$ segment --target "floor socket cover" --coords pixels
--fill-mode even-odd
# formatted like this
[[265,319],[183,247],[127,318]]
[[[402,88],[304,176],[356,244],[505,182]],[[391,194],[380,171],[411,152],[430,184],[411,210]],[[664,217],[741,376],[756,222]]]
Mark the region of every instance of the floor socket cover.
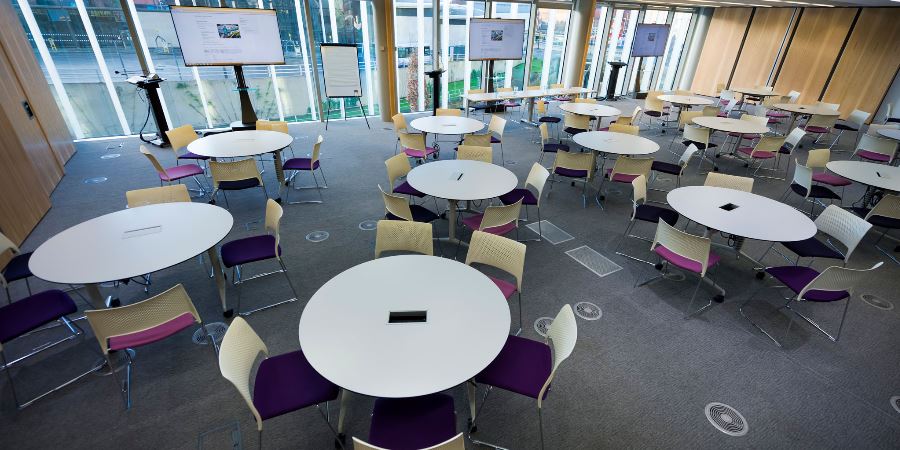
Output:
[[577,316],[583,319],[591,321],[597,320],[601,318],[602,314],[600,307],[595,304],[588,302],[579,302],[574,305],[574,311]]
[[742,436],[747,434],[749,428],[746,419],[735,409],[723,403],[714,402],[706,405],[705,410],[706,417],[713,426],[723,433],[733,436]]
[[899,413],[900,413],[900,396],[893,396],[890,401],[891,404],[894,409]]
[[554,245],[574,239],[574,237],[568,233],[546,220],[541,220],[543,221],[530,223],[525,227],[542,236],[543,239]]
[[[213,322],[205,325],[206,332],[211,336],[216,343],[221,343],[228,328],[227,324],[223,322]],[[208,345],[209,341],[201,332],[201,330],[197,329],[192,336],[193,343],[200,345]]]
[[534,328],[537,333],[543,337],[546,337],[549,327],[553,320],[553,318],[549,317],[539,317],[534,323]]
[[622,267],[591,248],[587,246],[583,246],[564,252],[569,256],[600,277],[604,277],[623,269]]
[[313,242],[321,242],[329,238],[329,233],[325,231],[315,231],[310,233],[305,236],[306,240]]
[[371,231],[376,229],[377,227],[377,220],[367,220],[362,222],[358,225],[358,226],[360,230],[367,231]]
[[99,177],[93,177],[84,179],[83,182],[85,184],[98,184],[106,182],[109,178],[101,176]]
[[864,301],[864,302],[876,308],[884,310],[893,310],[894,307],[892,303],[877,296],[873,294],[864,294],[859,297]]

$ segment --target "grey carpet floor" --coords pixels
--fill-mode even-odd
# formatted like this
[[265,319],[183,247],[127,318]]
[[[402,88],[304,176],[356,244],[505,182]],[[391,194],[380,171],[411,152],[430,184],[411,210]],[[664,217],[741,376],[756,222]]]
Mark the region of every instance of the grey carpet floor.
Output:
[[[795,322],[786,335],[788,316],[770,311],[779,296],[766,290],[749,313],[784,336],[785,348],[779,349],[749,325],[738,313],[738,306],[765,284],[755,279],[751,265],[725,253],[716,280],[729,291],[724,303],[689,321],[683,318],[695,282],[662,279],[640,288],[633,285],[657,274],[653,268],[613,254],[631,211],[629,186],[616,187],[601,210],[595,203],[582,208],[579,190],[559,182],[543,204],[542,217],[575,237],[565,243],[529,242],[524,281],[524,337],[541,339],[530,324],[540,317],[555,315],[562,304],[589,301],[603,309],[597,321],[578,320],[579,339],[572,357],[561,367],[545,405],[544,430],[547,448],[900,448],[900,414],[889,402],[900,393],[900,298],[900,269],[873,248],[874,232],[857,248],[850,265],[862,268],[882,259],[888,263],[859,294],[874,294],[899,306],[892,310],[877,309],[853,297],[840,342],[832,343],[806,324]],[[192,344],[188,330],[172,338],[136,350],[132,410],[126,411],[110,377],[92,375],[22,411],[16,411],[7,379],[0,377],[0,448],[231,448],[232,428],[237,427],[243,447],[257,447],[254,419],[236,390],[220,375],[212,348]],[[379,218],[384,211],[376,185],[387,183],[383,161],[393,154],[395,138],[389,124],[373,121],[372,131],[359,120],[333,122],[327,131],[319,123],[291,125],[297,156],[308,153],[316,135],[323,134],[322,161],[329,183],[322,205],[286,205],[282,226],[285,261],[302,300],[248,318],[273,355],[298,349],[297,326],[305,301],[331,276],[373,257],[374,232],[359,229],[360,222]],[[154,170],[138,150],[137,139],[81,142],[52,198],[54,205],[23,246],[30,251],[58,232],[93,217],[124,208],[126,190],[159,185]],[[480,417],[477,438],[515,449],[539,448],[535,401],[495,389]],[[25,398],[88,368],[100,355],[90,331],[83,340],[61,347],[11,370],[20,396]],[[265,422],[265,447],[331,449],[330,433],[314,410],[304,410]],[[183,282],[207,323],[222,319],[213,283],[194,259],[154,275],[151,294]],[[535,130],[510,121],[503,141],[508,166],[523,182],[538,153]],[[264,207],[257,192],[229,194],[235,225],[229,239],[260,233]],[[747,419],[748,434],[733,438],[714,429],[703,414],[709,402],[722,402],[735,408]],[[245,306],[286,298],[291,294],[283,278],[267,277],[244,285]],[[564,252],[587,245],[624,268],[610,276],[598,277]],[[348,405],[347,434],[366,438],[373,399],[354,395]],[[840,315],[840,305],[808,305],[808,311],[834,328]],[[788,187],[785,181],[756,180],[754,192],[777,198]],[[665,151],[674,134],[645,130],[642,134],[663,144],[657,158],[673,162],[677,157]],[[139,287],[132,285],[103,290],[127,302],[145,298]],[[455,398],[460,430],[468,416],[464,391],[458,387],[449,391]],[[10,355],[26,351],[51,332],[5,346]],[[627,252],[647,256],[648,244],[635,240],[624,244]],[[742,163],[722,158],[722,171],[743,174]],[[328,231],[330,238],[316,244],[303,238],[313,231]],[[693,163],[683,184],[703,184]],[[844,193],[848,203],[859,198],[863,188],[851,185]],[[749,241],[745,249],[758,256],[768,244]],[[276,189],[270,163],[265,174],[271,194]],[[635,231],[651,237],[655,228],[643,223]],[[83,184],[83,180],[100,176],[109,178],[102,184]],[[169,150],[154,150],[165,162],[173,162]],[[15,283],[13,297],[25,296],[24,284]],[[292,199],[316,195],[310,191],[293,191]],[[699,300],[704,303],[713,293],[702,287]],[[447,233],[447,222],[437,222],[436,233]],[[53,286],[36,279],[31,287],[41,289]],[[846,136],[838,148],[849,148],[853,136]],[[770,254],[767,264],[783,264],[783,260]],[[810,142],[795,155],[803,161]],[[454,157],[448,143],[441,158]],[[652,199],[664,200],[663,193],[651,192]],[[264,262],[249,271],[272,268]],[[630,101],[616,103],[630,112]],[[522,227],[521,238],[535,235]],[[112,152],[121,157],[102,159]]]

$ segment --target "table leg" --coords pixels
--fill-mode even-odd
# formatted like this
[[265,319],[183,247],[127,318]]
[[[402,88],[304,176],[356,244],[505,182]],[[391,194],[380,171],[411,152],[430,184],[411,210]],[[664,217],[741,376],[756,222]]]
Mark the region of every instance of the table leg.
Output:
[[277,197],[275,198],[276,202],[281,203],[281,192],[285,185],[285,179],[282,160],[281,155],[281,150],[276,150],[278,151],[273,152],[274,164],[276,179],[278,184]]
[[218,254],[215,247],[212,247],[206,251],[213,268],[213,272],[215,276],[216,284],[220,299],[224,317],[230,317],[234,311],[227,309],[226,294],[226,282]]
[[458,200],[448,200],[449,206],[448,218],[449,222],[449,241],[456,241],[456,232],[457,214]]
[[535,126],[539,125],[533,121],[533,116],[535,100],[535,97],[529,97],[527,100],[528,105],[527,106],[527,119],[520,119],[520,122]]
[[83,285],[88,296],[88,300],[90,301],[94,308],[99,309],[105,309],[107,306],[105,300],[100,292],[98,283],[87,283]]

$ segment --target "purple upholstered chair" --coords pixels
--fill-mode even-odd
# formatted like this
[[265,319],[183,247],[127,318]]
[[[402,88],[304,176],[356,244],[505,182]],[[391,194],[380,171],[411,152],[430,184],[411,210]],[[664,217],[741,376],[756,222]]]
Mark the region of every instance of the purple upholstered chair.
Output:
[[31,290],[27,279],[34,275],[30,271],[28,264],[32,253],[21,253],[20,249],[9,239],[4,234],[0,233],[0,255],[8,250],[12,253],[12,257],[5,267],[0,270],[0,284],[5,290],[8,304],[12,302],[9,289],[9,283],[14,281],[25,280],[26,287],[30,296]]
[[[286,171],[293,171],[294,173],[289,180],[285,182],[288,188],[286,200],[289,204],[308,203],[322,203],[323,199],[321,191],[322,188],[327,188],[327,181],[319,159],[321,145],[324,140],[323,136],[319,135],[314,145],[310,158],[291,158],[284,162],[283,169]],[[305,189],[316,188],[319,197],[319,201],[313,201],[289,202],[290,182],[295,180],[297,176],[301,171],[306,171],[310,172],[314,180],[315,186],[296,186],[296,182],[294,182],[294,189]],[[323,180],[323,184],[320,188],[316,175],[316,169],[322,176]]]
[[498,197],[504,205],[509,205],[521,200],[526,212],[526,220],[528,220],[528,206],[535,206],[537,210],[539,238],[529,240],[540,241],[542,237],[540,206],[542,193],[547,181],[550,176],[550,172],[538,163],[534,163],[525,182],[524,188],[515,188],[511,191]]
[[[847,310],[854,291],[873,271],[881,266],[883,262],[879,262],[868,269],[852,269],[836,266],[829,267],[820,273],[813,268],[802,266],[791,266],[769,267],[764,270],[781,284],[771,288],[787,289],[794,293],[781,308],[788,309],[812,325],[832,341],[836,343],[840,336]],[[821,326],[808,317],[790,307],[793,302],[824,303],[836,302],[846,300],[837,331],[834,337]],[[740,308],[740,313],[752,324],[780,347],[781,343],[771,334],[754,322],[745,314],[744,309],[762,289],[758,289]],[[788,326],[788,331],[793,320],[791,315],[791,321]]]
[[630,234],[637,222],[657,223],[663,221],[673,226],[676,224],[680,216],[676,211],[661,207],[647,204],[647,179],[645,175],[640,175],[631,182],[633,189],[633,208],[630,221],[623,234],[622,238],[616,248],[615,253],[630,259],[652,265],[656,264],[639,258],[620,251],[621,247],[628,237],[645,241],[650,242],[649,239],[639,236]]
[[456,431],[456,419],[453,398],[448,395],[439,393],[419,397],[390,399],[386,398],[377,398],[373,408],[368,443],[354,438],[355,449],[419,450],[437,447],[460,438]]
[[[850,256],[863,238],[872,227],[870,223],[854,214],[835,205],[830,205],[814,220],[818,231],[828,236],[827,242],[823,242],[814,236],[803,241],[782,242],[781,245],[796,255],[796,260],[793,261],[776,249],[775,251],[789,262],[799,265],[800,258],[820,258],[841,260],[845,267]],[[841,253],[831,242],[832,238],[844,245],[845,251]],[[759,259],[761,261],[769,251],[773,249],[776,243],[772,243],[769,248]],[[765,276],[761,271],[756,277],[761,279]]]
[[[561,309],[548,329],[546,342],[541,342],[510,335],[500,353],[491,364],[467,383],[467,394],[470,405],[470,419],[469,428],[472,433],[477,432],[476,421],[480,408],[476,404],[475,392],[478,383],[487,385],[481,407],[489,392],[495,387],[516,393],[536,400],[538,413],[541,448],[544,448],[542,424],[542,407],[554,378],[561,363],[571,355],[577,340],[577,324],[571,305],[565,304]],[[497,447],[496,445],[488,444],[473,439],[473,443]]]
[[[14,366],[30,357],[64,342],[78,337],[84,333],[76,324],[68,319],[67,315],[77,312],[77,308],[72,299],[64,292],[57,290],[48,290],[32,295],[0,308],[0,356],[17,408],[22,409],[50,394],[95,371],[100,367],[95,367],[73,379],[24,403],[20,403],[14,387],[12,372]],[[8,360],[3,345],[44,325],[58,320],[65,325],[71,334],[53,342],[38,346],[36,350],[12,360]]]
[[[337,399],[341,392],[340,388],[318,374],[310,364],[301,350],[270,357],[266,345],[243,318],[237,317],[232,322],[222,341],[219,356],[219,365],[222,375],[234,385],[245,401],[256,419],[259,439],[257,448],[262,448],[263,428],[263,421],[314,405],[318,408],[323,403],[327,406],[323,417],[337,440],[342,424],[339,418],[338,431],[332,428],[328,415],[328,402]],[[251,377],[255,361],[261,352],[265,356],[257,368],[255,379]]]
[[204,184],[196,177],[204,174],[204,170],[199,165],[193,164],[178,165],[173,167],[166,168],[162,166],[158,160],[145,146],[141,145],[140,152],[145,155],[157,171],[161,186],[165,183],[175,182],[190,177],[197,183],[198,187],[197,191],[203,196],[206,192]]

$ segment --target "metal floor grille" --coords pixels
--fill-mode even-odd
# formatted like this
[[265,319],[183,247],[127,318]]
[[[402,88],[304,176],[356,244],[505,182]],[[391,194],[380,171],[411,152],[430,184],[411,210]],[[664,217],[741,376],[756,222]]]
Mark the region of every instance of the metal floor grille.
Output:
[[527,228],[536,233],[542,235],[542,238],[554,245],[574,239],[574,237],[558,227],[546,220],[542,220],[539,227],[537,221],[526,225]]
[[591,248],[587,246],[583,246],[567,251],[566,254],[600,277],[604,277],[623,269],[622,267]]

